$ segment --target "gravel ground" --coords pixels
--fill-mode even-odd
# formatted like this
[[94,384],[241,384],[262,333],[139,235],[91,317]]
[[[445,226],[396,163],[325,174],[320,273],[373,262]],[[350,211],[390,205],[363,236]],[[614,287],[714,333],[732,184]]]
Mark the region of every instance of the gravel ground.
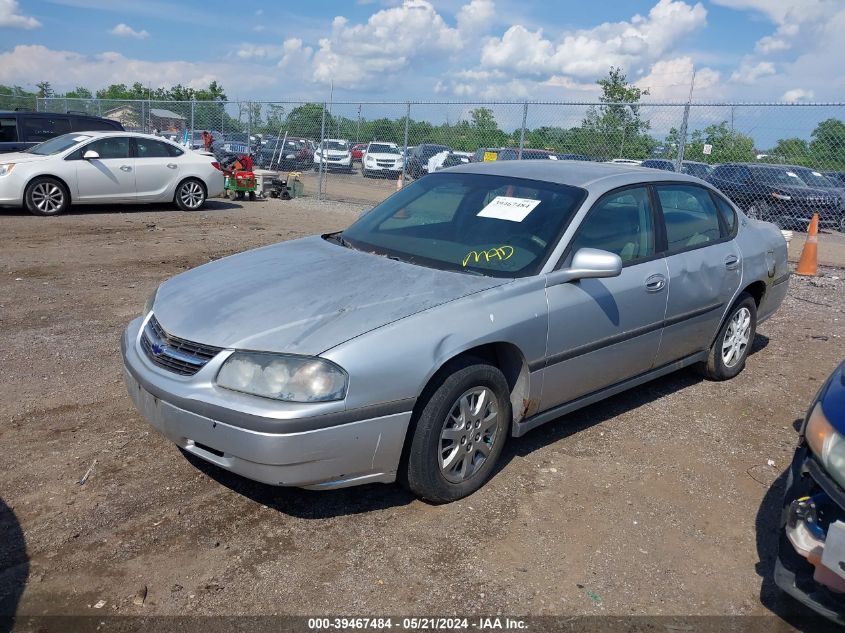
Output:
[[[121,332],[159,282],[176,273],[224,255],[273,242],[345,227],[362,206],[302,199],[239,204],[216,200],[198,214],[138,206],[121,213],[94,207],[49,220],[6,210],[0,254],[0,441],[0,614],[17,608],[19,614],[525,614],[675,614],[800,614],[804,611],[774,590],[771,580],[780,497],[796,439],[796,425],[817,388],[842,357],[845,332],[845,271],[826,267],[818,279],[793,278],[783,308],[761,327],[745,372],[728,383],[707,382],[684,370],[560,419],[508,444],[498,474],[481,491],[462,501],[439,507],[415,500],[396,486],[377,485],[331,492],[313,492],[258,485],[186,458],[139,417],[123,388],[118,340]],[[790,630],[782,619],[771,618],[772,628]]]

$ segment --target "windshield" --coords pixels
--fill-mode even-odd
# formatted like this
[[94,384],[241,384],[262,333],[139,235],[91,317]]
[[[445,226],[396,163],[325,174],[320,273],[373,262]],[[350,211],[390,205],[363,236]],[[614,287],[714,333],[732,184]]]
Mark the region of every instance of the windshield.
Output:
[[368,149],[368,153],[377,153],[394,154],[401,155],[401,151],[396,147],[384,144],[371,144]]
[[448,147],[439,145],[430,145],[424,147],[420,149],[420,156],[427,159],[432,157],[437,154],[443,151],[447,151],[450,149]]
[[348,143],[344,141],[332,141],[330,140],[325,142],[325,145],[328,150],[348,151]]
[[408,185],[370,211],[341,234],[345,242],[354,248],[428,267],[471,272],[500,277],[518,277],[537,274],[587,193],[583,190],[569,186],[532,180],[489,175],[445,172],[427,176]]
[[42,155],[55,155],[72,147],[83,141],[86,141],[93,137],[88,135],[75,133],[58,136],[50,139],[28,149],[27,153]]
[[770,168],[759,168],[752,171],[755,175],[755,179],[763,183],[773,185],[796,186],[804,186],[804,183],[795,172],[786,169]]
[[810,186],[825,188],[835,188],[839,186],[821,173],[807,168],[798,168],[791,170],[805,183]]

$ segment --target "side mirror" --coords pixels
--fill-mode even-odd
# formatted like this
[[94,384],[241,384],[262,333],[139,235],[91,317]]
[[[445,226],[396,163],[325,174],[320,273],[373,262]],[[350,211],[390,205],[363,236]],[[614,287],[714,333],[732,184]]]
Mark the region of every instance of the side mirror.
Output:
[[87,150],[83,155],[83,159],[88,160],[100,159],[99,153],[93,150]]
[[604,250],[589,248],[581,248],[575,254],[569,267],[551,272],[546,275],[546,288],[580,279],[593,278],[606,278],[620,276],[622,268],[622,259],[617,255]]

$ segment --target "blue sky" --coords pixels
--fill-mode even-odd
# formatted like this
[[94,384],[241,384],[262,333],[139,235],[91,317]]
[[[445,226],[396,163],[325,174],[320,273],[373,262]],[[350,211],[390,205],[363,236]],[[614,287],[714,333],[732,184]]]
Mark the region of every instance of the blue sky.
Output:
[[[623,66],[631,80],[650,91],[650,101],[685,101],[694,68],[696,72],[696,102],[747,101],[840,101],[845,93],[845,78],[838,70],[845,53],[845,0],[598,0],[591,2],[568,0],[323,0],[308,2],[260,2],[239,10],[220,0],[0,0],[0,82],[33,88],[37,81],[49,80],[58,92],[82,85],[95,89],[111,83],[206,86],[213,78],[223,84],[230,98],[277,100],[324,100],[333,81],[338,100],[440,100],[444,101],[535,100],[592,101],[599,95],[595,82],[613,64]],[[465,115],[457,108],[443,116],[455,118]],[[796,120],[810,119],[796,110]],[[501,115],[513,120],[516,111]],[[583,112],[572,110],[573,121]]]

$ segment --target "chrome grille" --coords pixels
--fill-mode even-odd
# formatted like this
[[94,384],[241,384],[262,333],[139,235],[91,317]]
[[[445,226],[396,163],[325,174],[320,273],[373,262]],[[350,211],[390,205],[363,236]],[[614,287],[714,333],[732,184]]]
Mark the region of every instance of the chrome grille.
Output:
[[189,376],[196,374],[204,365],[223,349],[189,341],[169,335],[158,322],[154,315],[150,317],[141,336],[141,345],[148,358],[156,365],[180,375]]

